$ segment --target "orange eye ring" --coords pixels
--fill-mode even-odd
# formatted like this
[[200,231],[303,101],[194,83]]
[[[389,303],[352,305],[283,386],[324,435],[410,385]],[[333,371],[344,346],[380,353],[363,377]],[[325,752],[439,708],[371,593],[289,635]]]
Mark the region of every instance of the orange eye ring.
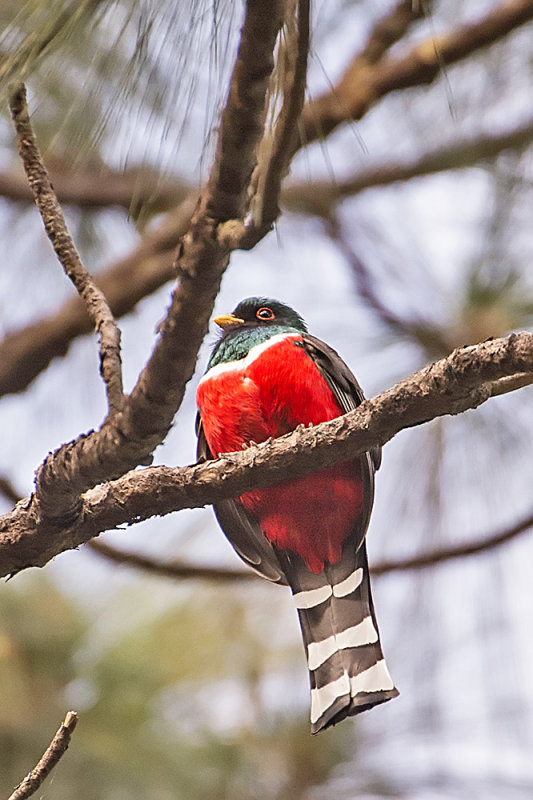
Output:
[[269,321],[275,319],[275,315],[271,308],[266,307],[262,307],[257,310],[256,314],[256,318],[262,321]]

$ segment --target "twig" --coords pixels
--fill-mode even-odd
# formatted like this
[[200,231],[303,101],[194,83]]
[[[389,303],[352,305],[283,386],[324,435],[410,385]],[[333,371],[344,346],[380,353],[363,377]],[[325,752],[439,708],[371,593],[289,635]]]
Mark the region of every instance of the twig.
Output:
[[93,539],[86,544],[91,550],[101,556],[118,564],[123,564],[158,575],[172,578],[208,580],[218,582],[231,582],[259,578],[258,574],[251,570],[210,567],[190,564],[180,561],[165,562],[152,557],[118,549],[106,543]]
[[297,28],[295,36],[290,36],[286,48],[288,58],[292,59],[292,63],[285,76],[282,107],[274,131],[274,140],[265,166],[259,163],[258,168],[259,177],[257,193],[254,199],[253,225],[260,229],[269,229],[279,213],[278,204],[282,181],[288,170],[292,154],[295,150],[298,139],[298,121],[304,105],[310,32],[309,21],[310,8],[308,0],[297,0]]
[[21,495],[17,492],[12,482],[8,478],[4,476],[0,476],[0,493],[10,502],[15,504],[21,499]]
[[8,800],[25,800],[36,792],[54,767],[55,767],[68,748],[72,734],[76,726],[78,719],[76,712],[68,711],[64,720],[47,749],[38,763],[28,774],[9,797]]
[[459,413],[478,406],[492,396],[496,380],[533,371],[533,333],[521,333],[460,349],[409,377],[375,398],[365,401],[356,409],[343,416],[311,428],[296,431],[239,453],[225,454],[216,460],[185,468],[158,467],[130,472],[114,481],[107,482],[83,495],[81,512],[69,527],[42,516],[38,505],[31,498],[18,504],[14,510],[0,518],[0,578],[30,566],[42,566],[60,552],[76,547],[105,530],[185,508],[198,507],[242,494],[246,491],[275,484],[288,476],[292,478],[313,472],[351,458],[378,445],[383,445],[404,428],[416,426],[439,416]]
[[517,389],[533,384],[533,372],[524,372],[511,376],[503,377],[491,383],[490,388],[491,396],[494,397],[514,391]]
[[435,550],[421,555],[409,558],[396,560],[384,560],[373,565],[371,570],[376,576],[399,571],[425,569],[454,559],[466,557],[493,549],[515,538],[522,533],[529,530],[533,527],[533,513],[528,517],[506,529],[478,540]]
[[386,14],[375,23],[364,47],[359,55],[359,59],[370,65],[378,63],[388,50],[397,42],[403,38],[413,23],[427,15],[431,2],[419,3],[408,0],[400,0]]
[[[114,563],[127,565],[159,576],[177,579],[196,579],[225,582],[232,582],[254,579],[260,577],[252,570],[207,567],[176,561],[169,562],[158,560],[148,556],[122,550],[97,540],[92,540],[86,544],[93,551]],[[523,520],[504,530],[477,540],[435,550],[416,556],[403,559],[378,561],[370,565],[371,573],[378,576],[394,572],[424,569],[458,558],[467,557],[496,548],[509,541],[533,527],[533,513]]]
[[81,262],[68,230],[65,219],[50,181],[38,147],[28,111],[25,86],[21,84],[13,92],[10,99],[10,108],[17,134],[18,148],[35,201],[41,215],[45,229],[63,269],[72,282],[85,303],[89,314],[100,337],[100,364],[101,372],[106,388],[109,413],[117,412],[122,406],[123,400],[122,376],[120,350],[120,333],[104,295],[96,286],[92,278]]

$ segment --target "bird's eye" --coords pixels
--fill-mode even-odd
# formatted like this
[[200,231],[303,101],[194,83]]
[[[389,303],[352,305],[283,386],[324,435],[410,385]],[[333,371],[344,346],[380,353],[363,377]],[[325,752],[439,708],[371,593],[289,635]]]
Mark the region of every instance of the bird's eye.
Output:
[[262,307],[256,312],[256,316],[259,320],[264,321],[272,320],[276,317],[274,313],[269,307]]

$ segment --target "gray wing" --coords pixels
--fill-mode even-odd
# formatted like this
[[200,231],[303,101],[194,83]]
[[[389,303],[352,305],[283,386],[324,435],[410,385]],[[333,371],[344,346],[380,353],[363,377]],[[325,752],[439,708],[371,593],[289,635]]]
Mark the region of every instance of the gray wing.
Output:
[[[358,406],[364,399],[364,394],[358,382],[350,369],[334,349],[316,337],[307,334],[303,337],[307,352],[314,361],[324,378],[327,382],[344,412],[352,410]],[[350,538],[356,549],[360,547],[364,539],[369,522],[374,499],[374,474],[381,464],[381,448],[377,447],[361,455],[358,459],[363,483],[364,501],[363,506],[366,512],[360,516]]]
[[[273,546],[263,534],[257,521],[245,511],[242,505],[234,500],[222,500],[214,505],[214,510],[218,521],[226,537],[242,560],[262,576],[273,582],[289,585],[283,572],[277,555]],[[197,414],[196,431],[198,439],[197,452],[197,461],[203,461],[213,458],[208,446],[204,433],[200,414]]]
[[[307,334],[303,337],[307,352],[314,361],[333,392],[342,409],[345,413],[356,408],[365,398],[362,390],[357,380],[347,365],[334,349],[316,337]],[[381,448],[377,447],[369,451],[374,470],[378,470],[381,463]]]

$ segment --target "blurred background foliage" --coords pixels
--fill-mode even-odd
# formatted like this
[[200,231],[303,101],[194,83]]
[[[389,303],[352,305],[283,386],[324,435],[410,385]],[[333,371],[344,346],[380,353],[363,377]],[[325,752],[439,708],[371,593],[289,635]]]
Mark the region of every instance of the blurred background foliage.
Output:
[[[2,761],[1,789],[6,796],[45,745],[45,730],[54,731],[66,705],[74,703],[84,719],[64,770],[58,767],[49,790],[56,798],[69,798],[75,788],[83,797],[177,797],[189,798],[263,795],[269,797],[299,796],[303,788],[323,779],[345,751],[340,736],[331,737],[317,758],[310,758],[306,714],[286,714],[282,709],[270,716],[264,712],[260,687],[272,655],[251,627],[248,613],[239,592],[203,591],[198,604],[190,591],[163,612],[131,615],[112,633],[99,629],[98,621],[41,576],[20,582],[27,584],[8,595],[2,605],[1,650],[2,725],[0,729]],[[150,581],[139,581],[116,598],[122,609],[142,605],[142,594],[150,595]],[[234,727],[224,719],[231,698],[242,711],[244,724]],[[276,653],[278,665],[294,660],[293,647]]]
[[[86,549],[60,556],[41,574],[31,571],[3,585],[0,599],[0,792],[6,797],[42,753],[69,707],[81,713],[71,748],[40,792],[43,798],[229,798],[405,798],[409,800],[525,800],[532,796],[533,668],[531,576],[532,544],[527,533],[501,548],[422,571],[387,575],[374,583],[385,653],[402,695],[397,701],[313,739],[309,736],[307,675],[291,598],[278,588],[246,581],[239,585],[170,581],[109,564]],[[235,253],[216,309],[222,313],[250,294],[276,295],[298,308],[314,333],[337,347],[371,395],[457,346],[533,326],[532,148],[527,140],[520,147],[431,176],[359,192],[323,205],[323,216],[295,204],[253,253]],[[241,20],[241,4],[220,0],[149,2],[0,0],[0,84],[3,93],[20,74],[28,81],[31,112],[51,173],[105,182],[118,173],[133,176],[130,211],[119,202],[96,208],[73,202],[65,210],[87,268],[103,274],[167,219],[155,198],[162,189],[198,188],[206,174]],[[398,436],[385,450],[369,542],[371,559],[402,557],[491,535],[532,513],[533,390],[529,387],[453,419],[443,419]],[[331,189],[368,166],[421,156],[451,143],[517,127],[531,119],[532,31],[530,23],[446,70],[433,85],[389,94],[363,117],[298,153],[290,178],[295,186],[326,180]],[[93,336],[81,337],[22,393],[1,398],[2,472],[23,495],[31,490],[33,472],[48,450],[101,422],[105,406]],[[56,265],[33,207],[6,190],[0,201],[0,328],[5,336],[60,309],[73,292]],[[308,94],[313,98],[334,84],[390,3],[365,0],[326,0],[315,3]],[[188,512],[105,535],[118,548],[203,564],[236,564],[209,510]],[[149,294],[122,321],[126,389],[131,386],[148,354],[168,300],[168,285]],[[424,2],[425,15],[393,49],[393,54],[485,15],[496,2]],[[190,463],[194,457],[194,383],[157,463]],[[0,176],[21,176],[5,102],[0,121]],[[212,335],[198,359],[202,372]]]
[[[340,735],[330,737],[324,747],[311,757],[306,713],[287,714],[284,708],[268,715],[262,702],[263,681],[275,660],[254,626],[240,592],[203,590],[198,603],[191,592],[159,614],[134,614],[113,633],[102,631],[87,610],[65,596],[43,576],[20,580],[23,586],[5,595],[0,632],[0,685],[3,699],[0,744],[2,758],[1,791],[7,796],[46,744],[45,731],[54,731],[66,705],[74,703],[84,719],[63,770],[59,765],[48,790],[56,798],[70,798],[75,788],[85,798],[117,797],[192,798],[268,796],[283,797],[299,796],[305,787],[321,781],[346,752]],[[124,610],[142,604],[142,594],[150,595],[150,581],[139,581],[116,598]],[[294,661],[294,648],[276,651],[277,669]],[[233,728],[227,710],[232,701],[242,713],[241,724]]]

